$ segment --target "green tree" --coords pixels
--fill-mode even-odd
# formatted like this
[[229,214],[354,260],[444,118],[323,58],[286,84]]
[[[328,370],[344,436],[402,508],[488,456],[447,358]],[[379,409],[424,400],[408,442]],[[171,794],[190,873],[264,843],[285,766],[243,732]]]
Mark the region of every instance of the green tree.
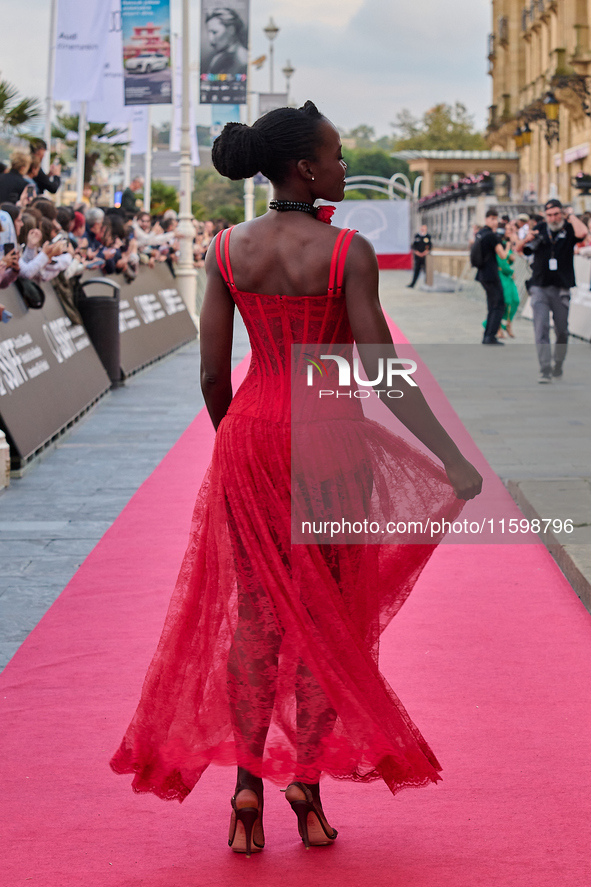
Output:
[[396,150],[412,149],[425,150],[433,149],[452,150],[485,150],[487,145],[483,135],[474,129],[474,120],[462,103],[456,102],[454,106],[443,103],[437,105],[425,112],[422,119],[416,118],[406,109],[398,113],[396,121],[391,125],[397,134],[394,146]]
[[347,164],[347,176],[364,175],[374,175],[388,178],[398,172],[409,174],[409,167],[406,161],[391,157],[390,153],[374,146],[373,148],[343,149],[343,156]]
[[193,197],[194,201],[194,213],[196,218],[203,219],[224,218],[233,223],[242,221],[244,217],[243,205],[244,185],[242,181],[233,182],[219,174],[213,167],[208,168],[197,168],[195,172]]
[[[128,133],[126,129],[109,129],[107,124],[90,122],[86,131],[85,152],[84,183],[90,183],[98,160],[108,169],[122,164],[127,141],[115,140]],[[52,128],[52,136],[61,139],[66,144],[66,155],[65,160],[72,162],[76,156],[77,150],[77,139],[67,137],[78,131],[79,119],[78,115],[70,115],[66,114],[57,116],[57,122]]]
[[42,112],[37,99],[31,98],[19,98],[19,90],[6,80],[0,80],[0,129],[7,132],[14,131],[18,132],[25,125],[40,117]]
[[374,144],[375,138],[375,129],[365,124],[361,124],[354,128],[348,132],[344,133],[344,138],[355,140],[355,148],[369,148]]
[[[389,152],[377,147],[370,148],[343,149],[343,156],[347,164],[347,176],[368,175],[378,176],[389,179],[396,172],[405,173],[412,183],[413,176],[409,171],[409,167],[406,161],[392,157]],[[346,199],[378,199],[387,196],[375,191],[361,189],[346,191]]]
[[172,209],[178,212],[179,208],[179,202],[178,193],[175,187],[160,180],[152,180],[151,185],[151,198],[150,209],[152,214],[157,215],[161,215],[168,209]]

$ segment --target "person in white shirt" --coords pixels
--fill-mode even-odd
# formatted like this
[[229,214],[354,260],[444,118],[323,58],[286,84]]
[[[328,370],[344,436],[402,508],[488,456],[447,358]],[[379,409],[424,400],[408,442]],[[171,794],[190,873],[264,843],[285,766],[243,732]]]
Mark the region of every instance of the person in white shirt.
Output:
[[40,229],[35,228],[28,232],[26,247],[19,261],[20,271],[20,276],[38,282],[46,282],[52,280],[61,272],[66,270],[72,262],[72,251],[65,237],[55,242],[48,240],[40,247],[43,234]]
[[530,229],[530,217],[526,213],[522,213],[517,216],[516,222],[518,239],[521,241],[525,239]]

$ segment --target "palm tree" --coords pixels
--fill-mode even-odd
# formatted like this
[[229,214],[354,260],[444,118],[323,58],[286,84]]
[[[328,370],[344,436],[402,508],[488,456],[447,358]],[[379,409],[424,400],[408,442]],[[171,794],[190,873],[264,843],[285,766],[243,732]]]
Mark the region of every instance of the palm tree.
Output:
[[37,99],[31,98],[19,98],[19,90],[6,80],[0,80],[0,129],[7,131],[19,131],[21,127],[41,116],[42,111]]
[[[108,128],[108,124],[91,122],[87,125],[85,148],[84,182],[89,183],[92,178],[96,164],[99,160],[107,169],[119,165],[123,162],[125,149],[127,141],[112,141],[122,135],[127,135],[127,129]],[[79,115],[64,114],[57,117],[57,122],[52,128],[52,136],[61,140],[65,143],[68,155],[68,160],[73,160],[77,152],[77,138],[70,137],[78,131],[79,121]]]

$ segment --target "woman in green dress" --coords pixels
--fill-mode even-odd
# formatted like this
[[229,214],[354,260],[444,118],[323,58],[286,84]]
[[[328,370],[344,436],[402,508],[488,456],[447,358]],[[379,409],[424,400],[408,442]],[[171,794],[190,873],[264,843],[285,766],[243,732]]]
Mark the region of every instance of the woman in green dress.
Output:
[[[512,328],[512,322],[520,303],[519,293],[514,280],[514,263],[515,259],[514,248],[517,238],[517,233],[515,223],[511,221],[506,224],[505,233],[501,245],[501,249],[497,254],[497,262],[502,285],[505,304],[505,309],[501,325],[497,334],[497,338],[505,338],[505,331],[511,338],[515,337]],[[485,320],[483,326],[487,325]]]

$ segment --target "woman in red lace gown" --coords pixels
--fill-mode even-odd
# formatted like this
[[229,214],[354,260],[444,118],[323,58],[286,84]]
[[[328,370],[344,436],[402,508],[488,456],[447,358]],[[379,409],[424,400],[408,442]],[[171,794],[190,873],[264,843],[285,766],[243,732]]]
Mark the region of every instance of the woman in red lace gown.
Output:
[[[379,345],[392,350],[391,337],[379,303],[377,262],[371,244],[358,234],[332,228],[313,207],[316,199],[343,200],[345,169],[338,130],[308,101],[303,108],[272,111],[250,127],[229,123],[214,144],[213,161],[218,171],[236,181],[262,171],[274,184],[275,199],[266,215],[217,235],[206,257],[207,289],[201,317],[202,390],[217,433],[212,460],[197,499],[190,538],[159,645],[147,674],[139,706],[111,765],[117,773],[134,773],[133,790],[183,801],[210,763],[238,765],[238,778],[232,804],[229,843],[233,850],[249,853],[263,848],[263,777],[288,785],[286,796],[297,815],[299,832],[306,845],[331,843],[337,835],[323,813],[319,792],[320,773],[365,782],[381,777],[392,791],[439,781],[440,764],[377,667],[379,636],[406,598],[435,547],[427,544],[293,544],[291,530],[292,486],[292,427],[307,417],[291,418],[291,345],[343,347]],[[315,425],[315,440],[330,439],[330,465],[321,470],[320,490],[340,471],[365,509],[394,514],[404,502],[453,519],[465,501],[480,492],[481,479],[436,420],[418,389],[408,387],[402,399],[387,401],[391,410],[443,462],[443,468],[363,414],[358,400],[341,401]],[[232,328],[236,306],[251,336],[252,355],[247,377],[234,395],[231,386]],[[322,496],[326,516],[336,500]]]

